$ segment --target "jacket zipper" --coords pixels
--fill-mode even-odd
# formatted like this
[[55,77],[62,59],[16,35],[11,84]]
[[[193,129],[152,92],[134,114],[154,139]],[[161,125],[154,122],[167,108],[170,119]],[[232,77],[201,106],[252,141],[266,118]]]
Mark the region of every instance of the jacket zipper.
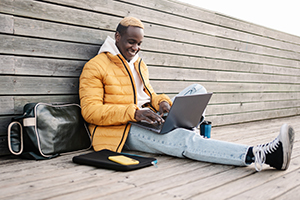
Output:
[[129,124],[130,123],[127,123],[125,128],[123,132],[122,138],[116,150],[116,152],[118,152],[118,148],[119,149],[121,145],[123,140],[124,140],[125,133]]
[[132,78],[129,71],[126,66],[126,65],[122,59],[119,55],[117,55],[122,62],[130,78],[131,83],[133,88],[134,98],[134,104],[137,104],[136,99],[136,95],[135,86]]
[[93,131],[92,135],[91,142],[93,142],[95,132],[98,126],[99,125],[96,125]]
[[[126,65],[122,59],[119,55],[117,55],[123,64],[130,78],[131,83],[133,88],[134,98],[134,104],[137,104],[136,97],[136,91],[135,87],[134,82],[130,73],[127,67],[126,66]],[[124,129],[122,137],[120,142],[116,150],[117,153],[118,151],[118,150],[120,147],[125,137],[125,135],[127,128],[129,124],[130,123],[127,123],[125,129]]]
[[[141,70],[141,65],[142,59],[140,59],[138,66],[139,73],[142,80],[143,84],[145,88],[148,92],[150,96],[150,98],[151,100],[149,101],[152,102],[152,95],[150,91],[147,87],[145,83],[145,81],[142,75]],[[151,103],[150,103],[150,107],[155,111],[157,112],[157,110],[153,107]]]

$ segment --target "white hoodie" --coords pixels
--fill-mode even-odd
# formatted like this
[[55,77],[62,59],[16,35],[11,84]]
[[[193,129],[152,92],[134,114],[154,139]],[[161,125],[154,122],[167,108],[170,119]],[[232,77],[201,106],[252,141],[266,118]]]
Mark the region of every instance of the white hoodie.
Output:
[[[135,68],[134,67],[134,62],[136,62],[139,57],[137,53],[130,62],[127,61],[133,75],[136,87],[137,92],[138,106],[140,109],[143,104],[150,102],[150,97],[143,91],[144,87],[142,82]],[[114,40],[109,36],[108,35],[105,41],[101,47],[98,53],[99,54],[103,52],[108,52],[112,54],[112,55],[116,55],[120,54],[120,52],[115,44],[115,40]]]

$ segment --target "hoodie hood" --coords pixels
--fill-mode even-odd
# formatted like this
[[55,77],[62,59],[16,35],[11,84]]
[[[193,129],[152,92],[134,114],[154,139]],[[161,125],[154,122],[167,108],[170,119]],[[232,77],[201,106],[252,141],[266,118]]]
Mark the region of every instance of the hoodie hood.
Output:
[[[101,47],[98,53],[99,54],[105,52],[107,52],[112,53],[110,54],[117,56],[115,55],[121,54],[119,50],[115,44],[115,40],[113,39],[109,36],[108,35],[105,41]],[[134,63],[139,57],[139,56],[137,53],[134,57],[129,63]]]

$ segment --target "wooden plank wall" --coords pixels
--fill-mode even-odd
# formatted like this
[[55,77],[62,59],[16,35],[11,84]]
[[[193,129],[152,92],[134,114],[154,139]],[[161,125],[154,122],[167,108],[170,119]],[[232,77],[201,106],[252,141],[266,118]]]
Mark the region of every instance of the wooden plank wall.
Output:
[[85,63],[96,54],[107,35],[113,36],[117,23],[125,16],[134,16],[140,18],[145,24],[145,37],[142,47],[141,55],[149,67],[151,82],[158,93],[166,93],[171,97],[188,85],[195,83],[203,84],[208,91],[215,93],[207,109],[207,118],[212,121],[215,126],[296,115],[300,115],[300,37],[273,30],[216,13],[171,0],[8,0],[0,0],[0,140],[0,155],[4,154],[6,130],[11,117],[21,114],[23,105],[28,102],[78,102],[78,78]]

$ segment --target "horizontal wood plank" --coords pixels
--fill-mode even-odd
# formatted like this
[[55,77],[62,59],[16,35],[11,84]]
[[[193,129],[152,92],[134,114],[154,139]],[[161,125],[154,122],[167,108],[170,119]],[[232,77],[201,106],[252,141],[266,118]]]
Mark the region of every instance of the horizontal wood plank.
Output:
[[295,100],[300,98],[300,94],[299,92],[295,92],[293,93],[289,91],[285,91],[287,92],[280,92],[266,93],[262,92],[256,93],[218,93],[216,98],[213,97],[210,101],[211,104],[226,104],[237,103],[243,105],[244,103],[255,102],[272,102],[290,100]]
[[235,113],[235,114],[239,113],[256,112],[269,110],[276,110],[285,109],[289,108],[289,109],[293,108],[298,109],[300,108],[300,103],[298,99],[294,99],[296,100],[280,101],[268,101],[262,102],[264,101],[256,102],[237,103],[233,104],[225,104],[209,105],[207,108],[206,113],[209,115],[226,115]]
[[3,87],[0,88],[0,94],[6,95],[19,94],[17,95],[25,94],[29,95],[44,94],[78,94],[78,90],[79,78],[52,78],[34,77],[8,76],[4,76],[0,78],[0,83]]
[[14,74],[15,72],[14,68],[16,67],[14,67],[15,61],[14,63],[14,58],[11,56],[0,55],[0,73],[3,74]]
[[214,125],[219,126],[223,126],[229,124],[235,124],[248,122],[255,121],[261,121],[267,119],[271,119],[282,118],[286,116],[295,116],[299,115],[300,108],[289,108],[285,109],[281,109],[268,111],[269,110],[265,110],[257,112],[241,113],[237,113],[229,115],[208,116],[206,117],[208,121],[211,121]]
[[12,56],[0,55],[0,62],[4,65],[0,65],[0,69],[2,72],[2,74],[25,75],[46,76],[50,76],[61,77],[59,76],[68,77],[79,77],[81,73],[83,67],[86,61],[69,60],[63,59],[58,59],[56,58],[50,59],[34,57],[16,56]]
[[49,103],[75,103],[79,104],[79,99],[78,94],[74,94],[76,95],[55,95],[37,96],[18,96],[14,97],[15,101],[14,102],[14,109],[15,107],[14,113],[15,115],[22,114],[23,114],[23,108],[25,104],[30,103],[38,102]]
[[263,74],[244,72],[235,72],[229,71],[231,72],[218,71],[202,69],[177,68],[167,67],[157,67],[153,66],[153,67],[149,66],[150,78],[155,79],[160,79],[186,81],[200,81],[204,80],[217,82],[219,80],[226,82],[232,82],[232,81],[241,83],[245,82],[262,83],[295,84],[300,84],[300,78],[297,74],[293,75],[287,75],[267,74],[261,73]]
[[14,22],[13,17],[12,15],[8,15],[0,14],[0,33],[8,33],[12,34],[13,32]]
[[0,96],[0,115],[10,114],[14,113],[14,98],[11,96]]
[[99,49],[99,45],[92,45],[73,43],[58,41],[45,40],[41,39],[36,39],[24,37],[16,37],[5,35],[0,35],[0,47],[3,51],[3,53],[10,54],[24,55],[31,56],[37,56],[62,58],[78,60],[88,60],[96,55]]
[[220,93],[247,93],[252,92],[250,93],[269,92],[298,92],[300,87],[299,85],[287,84],[281,84],[259,83],[246,83],[242,84],[238,82],[235,83],[231,82],[216,82],[196,81],[167,81],[153,80],[151,83],[158,93],[177,93],[185,88],[190,85],[193,84],[197,83],[202,85],[206,87],[207,91],[211,92]]

